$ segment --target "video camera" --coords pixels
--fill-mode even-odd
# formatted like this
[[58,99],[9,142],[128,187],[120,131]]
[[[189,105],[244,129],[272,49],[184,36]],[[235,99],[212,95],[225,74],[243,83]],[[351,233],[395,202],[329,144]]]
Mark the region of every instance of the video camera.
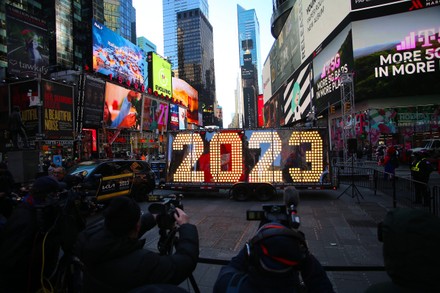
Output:
[[260,221],[262,224],[270,222],[277,222],[287,227],[294,229],[298,229],[300,225],[300,219],[297,212],[297,207],[299,203],[299,195],[296,189],[292,186],[287,188],[286,188],[284,196],[284,205],[270,205],[268,204],[262,205],[262,210],[257,211],[247,210],[246,213],[246,219],[249,221]]
[[178,195],[173,194],[160,198],[161,202],[159,203],[153,203],[149,205],[148,211],[152,214],[157,214],[156,221],[159,229],[173,229],[175,221],[174,215],[176,212],[176,208],[179,208],[183,210],[183,205],[181,201],[183,197],[182,193]]
[[249,221],[260,221],[261,223],[276,222],[288,227],[295,229],[299,229],[300,221],[299,217],[297,214],[296,210],[292,210],[284,205],[262,205],[262,210],[257,211],[249,210],[246,211],[246,219]]

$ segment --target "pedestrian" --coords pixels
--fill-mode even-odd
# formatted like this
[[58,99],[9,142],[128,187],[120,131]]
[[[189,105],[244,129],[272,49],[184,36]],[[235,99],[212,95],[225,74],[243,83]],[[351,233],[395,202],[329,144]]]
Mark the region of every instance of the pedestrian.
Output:
[[173,216],[178,229],[179,237],[175,247],[175,253],[170,255],[162,255],[144,248],[146,239],[140,240],[140,238],[146,231],[157,225],[154,216],[148,212],[141,216],[141,211],[136,201],[124,196],[113,198],[104,212],[104,225],[96,229],[82,231],[79,238],[77,256],[84,264],[84,292],[126,292],[150,284],[169,284],[178,285],[191,275],[196,266],[199,253],[199,241],[197,227],[189,222],[189,216],[182,210],[177,208]]
[[76,217],[80,214],[75,210],[74,199],[70,199],[62,204],[58,199],[59,184],[53,177],[46,176],[37,178],[33,184],[28,195],[23,200],[13,211],[5,226],[0,247],[0,292],[35,292],[40,291],[44,292],[55,289],[57,281],[57,269],[61,254],[67,259],[71,254],[77,237],[77,233],[85,227],[84,219]]
[[[237,292],[334,292],[332,285],[319,261],[309,252],[302,233],[287,227],[279,223],[266,223],[258,230],[256,234],[240,251],[236,256],[232,258],[229,264],[221,268],[214,287],[213,293]],[[300,274],[303,281],[306,288],[303,287],[300,281]]]
[[27,135],[26,134],[25,130],[25,126],[22,120],[20,112],[20,108],[18,106],[14,106],[8,122],[11,135],[12,142],[15,149],[19,149],[18,142],[18,137],[20,136],[23,143],[23,147],[25,148],[29,148]]
[[414,158],[412,162],[410,167],[412,180],[414,181],[415,195],[415,204],[422,204],[422,203],[426,206],[430,206],[430,194],[428,186],[430,175],[433,170],[433,167],[429,161],[425,158],[421,152],[417,152],[413,154]]
[[385,269],[391,280],[384,282],[371,285],[364,293],[391,293],[398,292],[417,293],[440,292],[440,283],[438,279],[440,272],[438,265],[440,262],[440,219],[434,215],[426,211],[420,209],[402,208],[397,208],[388,212],[383,221],[378,227],[378,235],[379,241],[383,243],[383,254]]
[[380,166],[381,164],[384,168],[384,180],[388,180],[392,179],[395,175],[395,170],[399,165],[399,163],[396,150],[393,146],[389,146],[386,150],[384,158],[380,162]]

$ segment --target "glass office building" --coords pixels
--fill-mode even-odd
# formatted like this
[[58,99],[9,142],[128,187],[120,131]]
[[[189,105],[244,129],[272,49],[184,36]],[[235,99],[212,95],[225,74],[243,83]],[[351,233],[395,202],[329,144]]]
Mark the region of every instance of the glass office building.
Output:
[[164,56],[171,62],[173,70],[176,70],[178,66],[177,45],[177,14],[180,12],[198,8],[209,19],[209,9],[207,0],[163,0],[163,26],[164,48]]
[[251,54],[252,58],[252,63],[257,69],[258,83],[259,93],[262,93],[262,70],[260,52],[260,29],[258,19],[256,14],[255,9],[245,9],[239,5],[237,5],[237,14],[238,36],[240,67],[244,66],[244,56],[246,52]]

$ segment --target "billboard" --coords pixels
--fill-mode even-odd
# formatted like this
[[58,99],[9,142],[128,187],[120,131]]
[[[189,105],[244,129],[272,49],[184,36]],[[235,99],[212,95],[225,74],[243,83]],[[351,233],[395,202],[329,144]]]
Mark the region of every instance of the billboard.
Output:
[[263,95],[264,103],[265,103],[271,98],[272,94],[272,86],[270,70],[271,70],[270,65],[270,58],[267,58],[265,63],[264,63],[262,75],[263,91]]
[[103,116],[104,125],[109,128],[140,130],[141,125],[142,103],[142,97],[140,93],[108,82],[106,82],[105,91],[105,96]]
[[168,107],[168,103],[157,101],[159,100],[149,98],[144,96],[143,116],[143,120],[142,129],[144,131],[148,130],[153,131],[157,130],[161,132],[166,131],[167,128],[169,111]]
[[168,129],[173,131],[179,129],[179,106],[175,104],[170,104],[169,107],[169,117],[170,115],[169,125]]
[[372,8],[380,6],[387,5],[395,3],[403,2],[407,2],[410,0],[366,0],[368,1],[360,0],[351,0],[351,9],[353,10],[357,10],[367,8]]
[[73,138],[74,125],[73,96],[73,87],[61,84],[43,80],[41,83],[41,94],[44,106],[43,125],[44,125],[43,130],[45,135],[45,139],[54,140],[68,140]]
[[329,103],[332,104],[341,100],[341,74],[354,72],[352,40],[352,35],[351,26],[348,26],[336,37],[313,59],[314,87],[314,91],[315,95],[314,104],[318,113],[327,108]]
[[300,43],[299,9],[298,0],[293,6],[291,11],[279,36],[272,46],[269,56],[270,63],[269,64],[270,68],[271,92],[276,92],[281,85],[301,64]]
[[183,106],[187,107],[187,122],[189,123],[198,124],[198,91],[195,89],[185,81],[181,79],[173,77],[172,79],[173,93],[173,100]]
[[10,75],[25,76],[37,76],[38,73],[45,75],[48,69],[49,61],[48,35],[46,29],[46,24],[45,20],[31,15],[24,11],[10,5],[6,5],[6,33],[7,47],[8,71]]
[[[356,100],[375,98],[439,94],[440,90],[440,42],[439,38],[440,28],[440,6],[439,6],[371,19],[353,22],[353,52],[356,71],[355,80],[355,90]],[[384,28],[390,28],[386,32]]]
[[103,108],[104,102],[105,82],[99,79],[94,78],[90,76],[86,76],[85,85],[84,101],[83,116],[83,127],[88,128],[98,128],[102,127]]
[[282,115],[284,122],[281,126],[306,118],[306,116],[310,110],[311,102],[313,94],[311,90],[312,81],[310,77],[312,73],[312,68],[309,64],[305,64],[305,66],[297,71],[295,73],[289,81],[288,81],[283,93]]
[[91,20],[93,21],[92,29],[93,41],[93,69],[94,71],[113,78],[121,78],[133,84],[145,84],[148,80],[148,74],[146,58],[146,53],[140,48],[95,20]]
[[10,90],[11,108],[17,105],[20,109],[23,123],[25,127],[25,131],[28,137],[28,138],[35,137],[39,130],[39,112],[37,107],[30,107],[30,103],[29,96],[38,96],[38,82],[35,80],[31,81],[28,81],[10,84]]
[[152,87],[153,92],[157,93],[159,96],[168,97],[172,97],[172,78],[171,63],[154,52],[148,52],[148,61],[149,83],[149,87]]
[[350,12],[350,1],[342,0],[323,0],[319,1],[313,0],[298,0],[295,4],[297,7],[296,13],[298,13],[299,30],[300,38],[301,61],[303,61],[307,58],[316,50],[328,35],[347,17]]

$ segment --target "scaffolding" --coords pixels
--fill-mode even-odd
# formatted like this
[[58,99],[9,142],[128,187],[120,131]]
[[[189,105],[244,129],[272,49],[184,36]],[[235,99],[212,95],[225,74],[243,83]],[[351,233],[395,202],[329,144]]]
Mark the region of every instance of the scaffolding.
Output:
[[353,156],[349,157],[348,139],[356,138],[355,131],[355,113],[354,94],[353,77],[353,73],[343,73],[340,77],[341,99],[341,109],[343,126],[342,128],[343,146],[343,150],[344,162],[348,162],[350,158],[353,159]]

